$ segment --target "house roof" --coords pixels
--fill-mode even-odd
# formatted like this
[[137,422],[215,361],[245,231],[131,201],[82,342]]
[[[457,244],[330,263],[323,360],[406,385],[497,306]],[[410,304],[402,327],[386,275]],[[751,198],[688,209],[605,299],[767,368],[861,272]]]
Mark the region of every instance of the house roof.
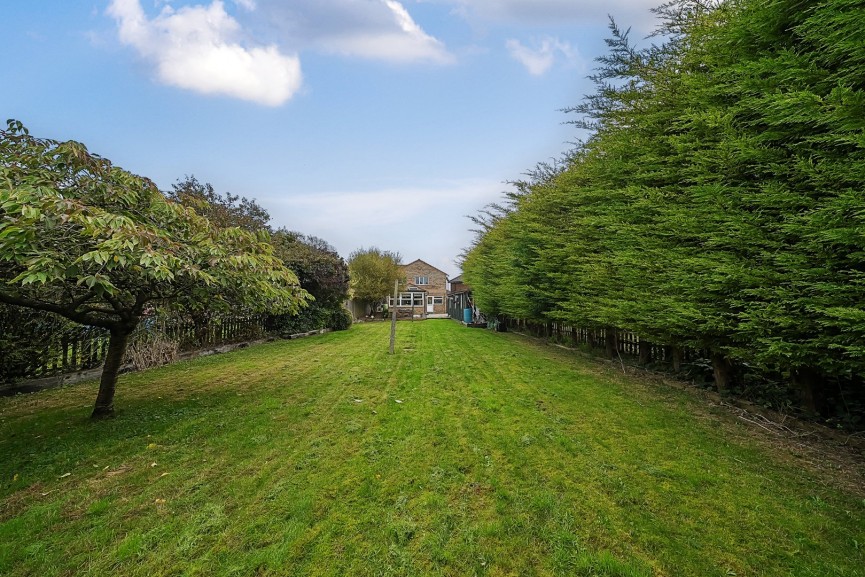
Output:
[[453,279],[450,280],[450,290],[447,292],[451,295],[456,295],[468,293],[471,293],[472,290],[470,286],[464,282],[461,274]]
[[400,266],[407,267],[417,263],[421,263],[426,266],[443,274],[447,277],[447,273],[428,263],[427,262],[420,259],[416,259],[416,260],[406,264]]

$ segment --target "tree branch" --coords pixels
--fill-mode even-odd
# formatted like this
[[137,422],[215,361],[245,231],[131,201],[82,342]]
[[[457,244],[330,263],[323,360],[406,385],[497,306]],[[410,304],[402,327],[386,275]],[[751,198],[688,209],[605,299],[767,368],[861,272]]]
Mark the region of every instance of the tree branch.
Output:
[[0,302],[20,306],[51,312],[78,323],[91,326],[95,326],[108,329],[114,328],[118,322],[108,320],[69,308],[69,304],[63,305],[47,302],[36,299],[8,293],[0,291]]

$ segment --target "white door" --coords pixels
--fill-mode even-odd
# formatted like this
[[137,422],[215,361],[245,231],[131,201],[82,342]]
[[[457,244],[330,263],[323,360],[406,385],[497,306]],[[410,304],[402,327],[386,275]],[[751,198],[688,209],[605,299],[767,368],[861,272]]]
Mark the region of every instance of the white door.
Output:
[[430,296],[427,296],[427,313],[434,313],[434,297]]

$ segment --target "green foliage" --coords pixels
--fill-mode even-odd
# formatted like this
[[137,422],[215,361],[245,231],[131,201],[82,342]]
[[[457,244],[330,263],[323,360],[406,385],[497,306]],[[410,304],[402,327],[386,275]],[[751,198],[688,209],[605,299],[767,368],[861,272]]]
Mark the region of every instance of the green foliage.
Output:
[[[134,330],[148,306],[184,298],[201,305],[223,301],[252,309],[297,312],[309,296],[298,284],[297,278],[273,253],[266,230],[253,233],[237,228],[218,228],[189,208],[167,200],[151,181],[115,167],[107,160],[89,153],[81,143],[33,138],[19,121],[9,121],[7,130],[0,131],[0,280],[0,302],[56,313],[75,322],[108,329],[112,334],[102,384],[105,399],[113,399],[113,388],[129,334]],[[113,411],[113,405],[105,405],[106,414]]]
[[348,262],[352,298],[360,301],[373,303],[380,302],[393,293],[395,281],[404,280],[399,267],[401,260],[399,253],[381,250],[376,247],[372,247],[368,249],[361,248],[351,253]]
[[351,313],[346,308],[342,307],[333,311],[332,312],[328,327],[334,330],[340,331],[349,329],[353,323],[353,318]]
[[335,309],[342,306],[349,296],[350,280],[348,267],[344,260],[340,257],[335,248],[322,239],[283,229],[274,232],[271,240],[275,253],[298,277],[301,287],[314,297],[316,302],[323,306]]
[[333,313],[333,309],[323,306],[316,302],[312,302],[299,312],[291,314],[271,315],[268,323],[270,330],[283,338],[287,338],[292,335],[327,328],[332,317]]
[[167,201],[151,182],[111,165],[109,161],[90,154],[82,144],[32,138],[21,125],[11,121],[8,130],[0,132],[0,256],[0,272],[6,282],[0,290],[0,300],[56,312],[77,322],[110,328],[140,314],[147,303],[172,298],[201,286],[217,286],[236,291],[246,305],[297,310],[306,294],[298,287],[296,277],[273,255],[265,233],[254,235],[236,228],[218,229],[186,207]]
[[188,175],[183,179],[177,181],[167,193],[169,199],[185,206],[193,208],[199,214],[206,218],[215,226],[220,228],[237,227],[253,233],[263,230],[270,230],[269,224],[270,218],[268,211],[259,205],[254,199],[250,199],[229,193],[221,194],[216,192],[210,183],[200,183],[195,176]]
[[271,240],[275,253],[298,277],[301,287],[314,297],[315,301],[297,314],[278,315],[271,318],[271,323],[277,332],[284,336],[326,328],[344,329],[351,325],[351,317],[346,325],[342,314],[349,291],[349,277],[348,266],[332,246],[322,239],[283,229],[274,232]]
[[594,132],[569,155],[567,169],[521,185],[509,206],[481,214],[479,236],[464,256],[464,273],[484,311],[540,322],[551,318],[586,327],[614,326],[633,331],[655,343],[707,349],[719,368],[732,361],[773,374],[783,374],[801,390],[806,408],[826,412],[819,399],[828,400],[835,382],[860,383],[865,372],[865,135],[865,14],[857,1],[837,0],[814,3],[792,0],[716,2],[675,0],[658,9],[664,43],[641,50],[631,46],[628,35],[612,23],[609,54],[599,60],[596,92],[570,111],[580,116],[573,122]]
[[298,313],[294,314],[278,315],[270,317],[268,324],[271,331],[275,332],[284,338],[300,333],[323,329],[346,330],[351,326],[353,320],[350,312],[341,305],[331,306],[324,306],[317,302],[313,302]]

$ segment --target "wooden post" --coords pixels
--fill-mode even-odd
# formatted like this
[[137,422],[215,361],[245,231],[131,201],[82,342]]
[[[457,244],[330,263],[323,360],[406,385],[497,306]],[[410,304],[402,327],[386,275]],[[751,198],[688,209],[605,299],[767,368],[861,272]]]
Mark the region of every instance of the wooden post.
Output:
[[684,353],[683,349],[679,346],[672,346],[671,351],[670,360],[672,364],[673,371],[677,373],[681,371],[681,367],[684,357]]
[[722,354],[718,352],[713,352],[711,356],[715,383],[719,393],[723,394],[729,391],[732,379],[732,366],[729,360]]
[[606,353],[610,359],[614,359],[618,353],[618,346],[619,346],[616,329],[612,327],[606,327],[604,333]]
[[395,281],[393,304],[391,308],[391,319],[390,342],[389,353],[393,356],[395,345],[395,333],[397,313],[397,304],[399,285],[399,280]]
[[640,365],[646,365],[650,363],[652,359],[652,344],[640,337],[638,344],[638,356]]
[[805,409],[810,415],[819,415],[824,412],[824,400],[821,388],[821,375],[815,369],[808,367],[799,367],[790,371],[792,382],[798,394],[801,407]]

